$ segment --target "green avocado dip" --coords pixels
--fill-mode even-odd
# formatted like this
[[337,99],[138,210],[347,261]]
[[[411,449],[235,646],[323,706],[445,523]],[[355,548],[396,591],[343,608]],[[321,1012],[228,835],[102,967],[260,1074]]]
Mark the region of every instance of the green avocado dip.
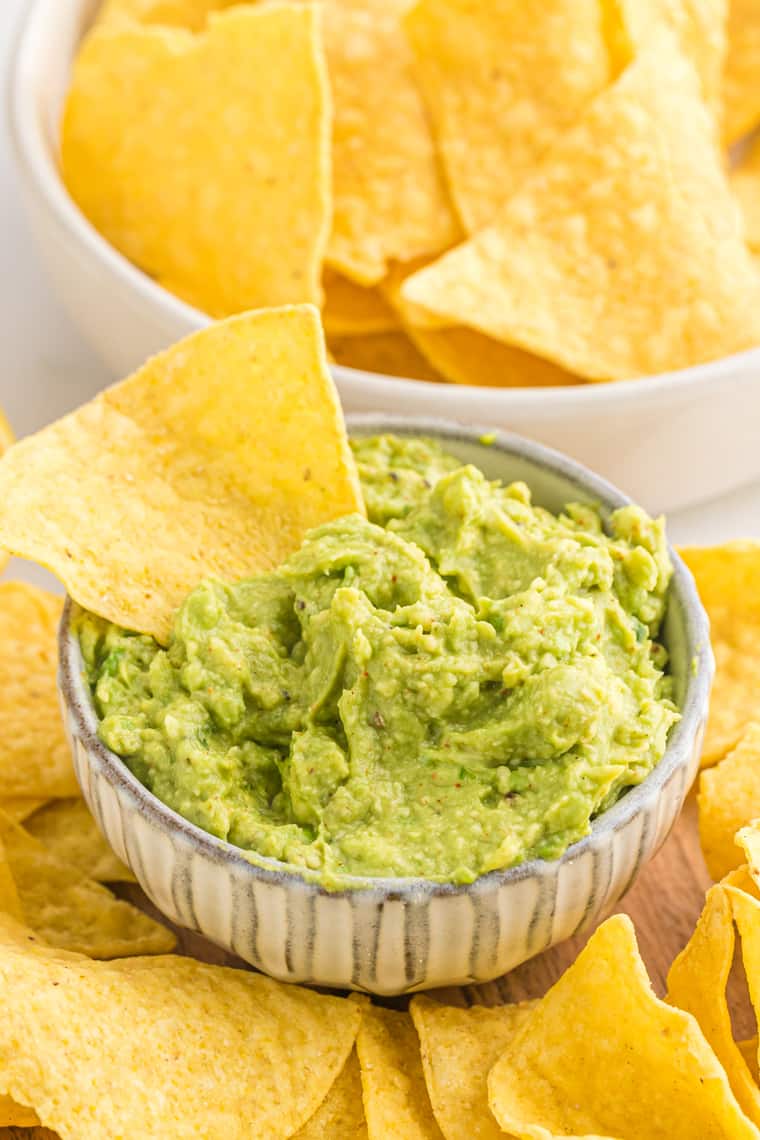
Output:
[[671,570],[662,524],[634,506],[616,511],[604,527],[597,509],[570,503],[559,517],[533,505],[527,485],[491,482],[474,466],[464,466],[429,440],[385,436],[353,441],[370,520],[350,515],[316,529],[277,571],[231,584],[204,580],[179,609],[168,648],[85,613],[76,622],[104,742],[157,797],[201,828],[244,849],[252,857],[273,857],[305,871],[333,890],[347,877],[412,876],[459,884],[531,857],[556,858],[631,786],[640,783],[664,755],[669,730],[677,719],[664,648],[657,642]]

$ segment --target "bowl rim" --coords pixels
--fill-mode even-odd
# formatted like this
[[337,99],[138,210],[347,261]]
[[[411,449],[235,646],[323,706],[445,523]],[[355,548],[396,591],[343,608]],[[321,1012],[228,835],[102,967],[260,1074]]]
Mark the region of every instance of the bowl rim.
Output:
[[[676,772],[689,761],[692,745],[706,713],[714,669],[708,622],[692,574],[669,544],[674,570],[670,589],[679,599],[685,636],[687,658],[695,661],[695,667],[688,670],[680,720],[672,730],[662,759],[647,777],[592,822],[589,834],[572,845],[556,860],[532,859],[506,869],[490,871],[465,884],[441,882],[421,877],[342,877],[342,888],[332,891],[303,869],[264,856],[249,857],[245,851],[202,830],[157,798],[132,774],[125,762],[102,743],[97,734],[97,715],[84,678],[80,645],[70,626],[77,605],[67,596],[59,628],[59,685],[64,705],[72,716],[90,764],[95,760],[108,782],[124,794],[150,823],[169,833],[179,832],[182,839],[216,864],[234,864],[239,872],[265,883],[296,888],[316,897],[405,901],[492,891],[529,878],[553,876],[557,868],[591,851],[649,807]],[[505,431],[426,417],[396,417],[369,413],[346,417],[349,431],[365,434],[389,431],[399,435],[430,436],[446,441],[476,444],[532,464],[573,482],[585,498],[600,503],[605,513],[632,503],[629,497],[579,463],[554,450]]]
[[[12,148],[18,169],[46,207],[81,252],[118,279],[147,306],[190,331],[209,323],[210,317],[170,293],[120,253],[88,221],[70,197],[46,137],[41,115],[34,113],[33,94],[44,77],[37,62],[38,44],[55,35],[56,20],[65,4],[70,14],[93,6],[96,0],[35,0],[19,22],[6,89],[6,107]],[[631,402],[649,397],[661,398],[687,387],[696,391],[728,379],[756,380],[760,361],[760,346],[682,369],[613,382],[539,388],[502,388],[469,385],[465,392],[484,413],[498,401],[503,413],[532,410],[536,415],[549,408],[556,414],[564,409],[623,411]],[[431,382],[332,365],[333,374],[347,389],[359,384],[365,399],[379,395],[390,402],[429,389]],[[462,386],[434,381],[436,398],[444,410],[462,397]]]

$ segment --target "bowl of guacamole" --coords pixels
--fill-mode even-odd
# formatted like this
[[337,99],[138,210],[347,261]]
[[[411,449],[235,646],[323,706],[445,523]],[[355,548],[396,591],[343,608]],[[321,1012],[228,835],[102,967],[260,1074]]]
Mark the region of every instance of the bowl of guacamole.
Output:
[[[690,577],[666,542],[665,525],[571,461],[507,435],[432,423],[398,423],[373,417],[349,425],[367,510],[318,527],[276,571],[237,582],[202,581],[180,607],[167,646],[68,605],[62,630],[62,687],[70,733],[88,782],[95,774],[113,808],[104,827],[159,907],[278,976],[391,992],[494,976],[590,921],[622,892],[668,832],[695,772],[712,671],[707,624]],[[437,908],[456,927],[434,929]],[[279,944],[269,924],[285,922]],[[92,795],[98,819],[110,812]],[[224,890],[203,878],[227,876]],[[270,961],[276,942],[285,957]]]

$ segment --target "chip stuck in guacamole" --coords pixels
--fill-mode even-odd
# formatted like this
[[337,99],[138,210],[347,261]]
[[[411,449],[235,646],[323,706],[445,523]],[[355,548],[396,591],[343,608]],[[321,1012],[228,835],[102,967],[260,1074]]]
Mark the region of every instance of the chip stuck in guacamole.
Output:
[[493,483],[428,440],[383,436],[353,441],[370,519],[350,514],[314,529],[277,570],[231,584],[205,579],[179,608],[168,648],[82,611],[76,624],[105,742],[160,799],[202,828],[252,853],[285,861],[337,888],[345,877],[410,876],[460,883],[533,856],[554,858],[589,830],[590,820],[648,774],[664,753],[668,731],[679,715],[671,698],[665,651],[657,642],[671,569],[662,525],[632,506],[613,513],[606,531],[596,509],[570,504],[559,517],[533,504],[527,486]]

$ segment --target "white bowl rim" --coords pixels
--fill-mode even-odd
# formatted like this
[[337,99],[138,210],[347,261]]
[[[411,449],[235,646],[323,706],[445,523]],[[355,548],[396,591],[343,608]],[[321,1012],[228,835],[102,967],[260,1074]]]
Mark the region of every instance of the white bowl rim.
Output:
[[[142,301],[189,330],[204,326],[210,317],[171,294],[110,245],[86,219],[67,192],[44,135],[40,118],[32,113],[30,95],[35,85],[35,50],[38,38],[54,20],[54,15],[67,0],[35,0],[20,23],[15,52],[11,52],[11,63],[7,91],[7,107],[12,142],[18,168],[37,189],[60,225],[88,255],[114,275],[121,278]],[[684,369],[616,382],[582,384],[577,386],[516,389],[468,386],[465,390],[476,406],[485,409],[486,401],[500,400],[503,415],[508,417],[510,410],[561,413],[564,408],[623,410],[630,403],[651,396],[663,397],[671,391],[689,386],[696,392],[741,372],[754,381],[760,364],[760,346]],[[348,386],[360,385],[365,398],[402,398],[430,388],[431,382],[395,377],[333,364],[334,376]],[[463,386],[435,381],[438,404],[445,411],[462,396]]]
[[[332,891],[299,867],[257,855],[255,863],[239,848],[202,830],[162,802],[135,777],[123,760],[102,743],[97,732],[98,718],[84,678],[80,646],[69,625],[75,604],[67,597],[59,630],[59,686],[89,757],[94,756],[109,782],[117,785],[143,815],[166,832],[179,831],[186,842],[217,864],[234,864],[241,873],[278,885],[287,884],[310,895],[333,898],[358,897],[392,901],[487,892],[521,880],[553,874],[553,869],[598,847],[608,835],[620,830],[649,805],[678,769],[688,762],[694,738],[706,713],[714,669],[708,622],[691,573],[676,552],[669,546],[674,571],[670,590],[678,596],[683,617],[687,656],[696,666],[688,671],[680,721],[671,732],[663,759],[641,783],[627,791],[611,808],[592,821],[590,833],[571,846],[556,860],[532,859],[506,869],[490,871],[463,885],[415,877],[341,877],[342,887]],[[598,502],[606,512],[631,504],[630,498],[584,466],[554,450],[508,432],[425,417],[396,417],[369,413],[347,417],[348,429],[363,434],[387,432],[479,444],[538,466],[573,482],[585,498]]]

